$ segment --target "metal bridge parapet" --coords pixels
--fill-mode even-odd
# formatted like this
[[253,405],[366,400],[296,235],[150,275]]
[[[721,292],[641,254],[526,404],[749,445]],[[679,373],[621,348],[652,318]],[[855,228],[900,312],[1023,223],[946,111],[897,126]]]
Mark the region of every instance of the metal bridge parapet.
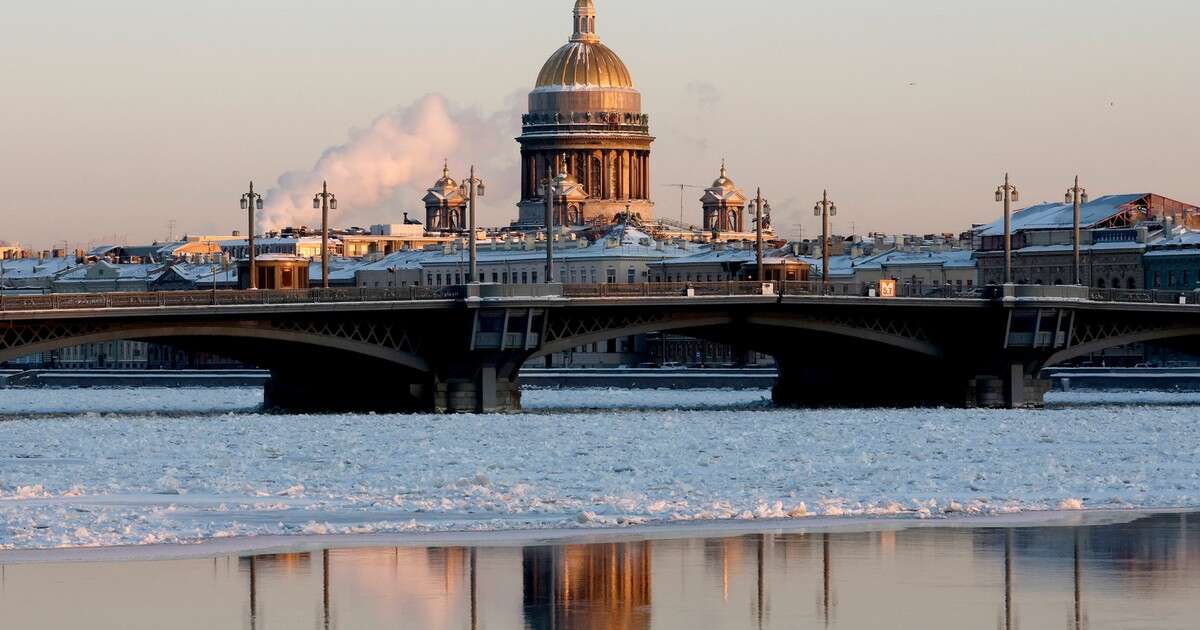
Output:
[[[467,285],[437,287],[419,286],[376,288],[318,288],[291,290],[225,290],[122,293],[58,293],[38,295],[0,295],[0,312],[113,309],[132,308],[306,304],[366,302],[400,302],[466,300],[482,293]],[[815,281],[780,281],[768,282],[724,281],[720,282],[676,282],[589,284],[565,285],[551,293],[566,298],[746,297],[759,296],[872,297],[869,283],[832,282],[826,287]],[[1173,305],[1200,305],[1200,291],[1090,289],[1085,299],[1094,302]],[[1009,287],[961,288],[949,285],[902,287],[897,297],[923,299],[992,300]],[[479,285],[490,288],[484,294],[491,297],[548,297],[547,285]]]

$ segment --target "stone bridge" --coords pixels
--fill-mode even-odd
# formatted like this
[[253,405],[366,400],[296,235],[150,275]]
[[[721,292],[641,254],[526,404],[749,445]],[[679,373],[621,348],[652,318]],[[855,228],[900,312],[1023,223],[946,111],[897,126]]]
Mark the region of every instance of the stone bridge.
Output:
[[881,299],[870,297],[820,295],[783,284],[721,283],[713,285],[607,285],[580,287],[483,285],[440,289],[341,289],[292,292],[236,291],[5,297],[0,300],[0,362],[86,343],[125,340],[153,341],[228,356],[272,371],[265,393],[269,406],[287,410],[490,412],[520,408],[519,368],[530,360],[584,344],[652,332],[672,332],[736,345],[775,356],[781,373],[773,398],[780,405],[927,405],[1013,407],[1040,405],[1048,385],[1037,377],[1044,367],[1111,347],[1140,342],[1171,342],[1190,347],[1200,336],[1200,305],[1177,303],[1097,301],[1082,288],[998,287],[988,296]]

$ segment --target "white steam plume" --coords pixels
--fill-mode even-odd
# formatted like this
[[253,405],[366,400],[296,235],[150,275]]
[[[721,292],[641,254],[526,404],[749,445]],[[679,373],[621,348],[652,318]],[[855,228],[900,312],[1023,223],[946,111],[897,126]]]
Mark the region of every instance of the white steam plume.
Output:
[[451,107],[443,96],[432,94],[378,117],[367,128],[352,130],[348,142],[325,150],[311,170],[285,173],[266,195],[265,209],[260,213],[259,231],[267,231],[289,226],[320,226],[320,210],[313,210],[313,197],[321,188],[322,181],[328,180],[331,192],[338,197],[339,211],[331,213],[330,225],[344,226],[399,222],[405,213],[424,221],[422,199],[426,189],[440,177],[444,158],[449,158],[452,177],[461,181],[472,162],[488,185],[488,197],[480,203],[480,222],[485,225],[507,223],[514,214],[519,175],[519,151],[514,139],[519,127],[521,104],[516,96],[509,99],[510,107],[490,115],[474,109]]

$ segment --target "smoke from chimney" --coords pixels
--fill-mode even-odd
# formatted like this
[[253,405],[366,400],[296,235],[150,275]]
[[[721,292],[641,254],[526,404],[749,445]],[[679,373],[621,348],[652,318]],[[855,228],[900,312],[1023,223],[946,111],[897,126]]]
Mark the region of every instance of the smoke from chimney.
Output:
[[313,197],[326,179],[339,202],[339,211],[331,213],[330,224],[342,226],[392,222],[420,206],[426,190],[440,177],[444,157],[450,160],[451,176],[461,181],[471,163],[477,166],[477,174],[488,183],[488,196],[480,205],[481,223],[506,223],[517,200],[519,153],[513,140],[520,127],[521,100],[516,95],[510,97],[508,109],[488,114],[475,109],[452,107],[442,95],[432,94],[378,117],[367,128],[352,130],[348,142],[326,149],[311,170],[289,172],[280,177],[275,187],[267,193],[265,207],[259,215],[260,234],[289,226],[320,225],[320,211],[313,209]]

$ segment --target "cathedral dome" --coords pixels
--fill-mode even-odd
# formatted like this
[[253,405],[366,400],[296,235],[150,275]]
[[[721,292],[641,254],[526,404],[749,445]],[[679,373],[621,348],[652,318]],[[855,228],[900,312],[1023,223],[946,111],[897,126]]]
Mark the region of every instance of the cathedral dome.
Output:
[[600,42],[572,41],[555,52],[546,62],[538,76],[536,87],[540,88],[561,86],[574,87],[633,89],[634,85],[629,71],[624,63],[615,52]]
[[577,0],[573,12],[573,33],[568,43],[556,51],[545,63],[537,79],[536,88],[588,88],[633,90],[634,86],[630,72],[618,55],[600,41],[595,29],[596,11],[592,0]]

